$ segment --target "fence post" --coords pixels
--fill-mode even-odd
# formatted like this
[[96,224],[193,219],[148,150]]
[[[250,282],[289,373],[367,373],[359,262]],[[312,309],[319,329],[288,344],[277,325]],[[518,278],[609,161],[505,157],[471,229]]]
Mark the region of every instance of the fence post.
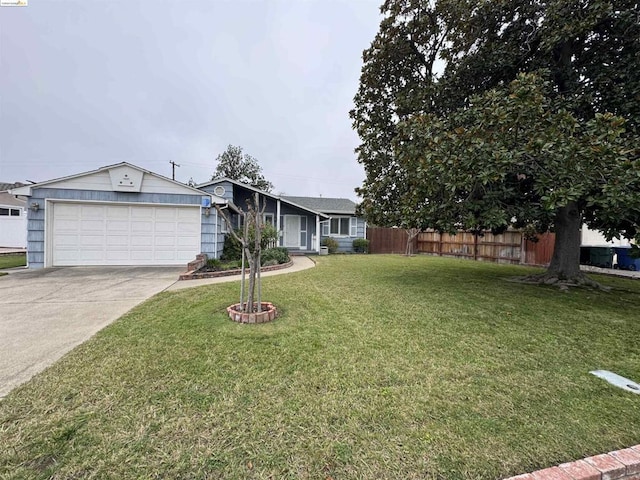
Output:
[[479,233],[475,232],[474,237],[474,260],[478,261],[477,260],[478,256],[478,234]]

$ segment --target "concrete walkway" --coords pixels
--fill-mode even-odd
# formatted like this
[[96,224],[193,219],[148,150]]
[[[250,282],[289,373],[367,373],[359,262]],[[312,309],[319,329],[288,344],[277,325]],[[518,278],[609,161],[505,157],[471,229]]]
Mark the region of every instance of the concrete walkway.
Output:
[[[234,275],[228,276],[196,280],[186,280],[178,281],[166,289],[168,290],[176,290],[226,282],[237,281],[241,279],[241,275]],[[293,263],[292,267],[261,273],[262,278],[270,276],[295,272],[304,270],[315,267],[315,263],[311,258],[304,256],[291,256]]]
[[7,247],[0,247],[0,255],[9,254],[14,254],[25,253],[26,255],[26,249]]
[[601,268],[593,266],[587,265],[581,265],[581,271],[588,273],[601,274],[611,276],[615,276],[625,278],[631,278],[640,279],[640,271],[636,271],[624,270],[609,268]]

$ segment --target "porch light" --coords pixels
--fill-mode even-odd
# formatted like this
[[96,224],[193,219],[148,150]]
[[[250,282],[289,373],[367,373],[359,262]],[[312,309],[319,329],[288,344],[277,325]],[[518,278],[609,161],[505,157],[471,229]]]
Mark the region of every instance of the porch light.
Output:
[[37,212],[39,210],[40,206],[38,202],[32,202],[30,208],[33,212]]

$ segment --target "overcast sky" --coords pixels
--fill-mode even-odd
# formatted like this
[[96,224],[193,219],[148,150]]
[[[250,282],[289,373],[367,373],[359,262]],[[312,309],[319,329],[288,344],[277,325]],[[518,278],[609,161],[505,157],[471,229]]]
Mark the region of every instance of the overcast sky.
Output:
[[198,184],[209,180],[215,168],[215,158],[231,143],[258,159],[266,178],[274,183],[277,194],[356,198],[354,190],[365,177],[353,151],[359,142],[348,115],[358,86],[363,50],[369,46],[378,29],[380,0],[265,0],[261,1],[183,0],[28,0],[28,7],[0,7],[0,182],[43,181],[126,161],[171,178],[171,159],[182,166],[176,169],[176,180],[186,182],[192,177]]

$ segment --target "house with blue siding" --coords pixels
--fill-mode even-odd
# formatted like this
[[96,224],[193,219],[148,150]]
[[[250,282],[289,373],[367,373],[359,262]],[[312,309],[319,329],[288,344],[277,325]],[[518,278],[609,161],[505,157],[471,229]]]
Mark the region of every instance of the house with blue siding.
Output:
[[[293,253],[319,253],[322,238],[331,237],[337,240],[340,252],[353,252],[353,239],[366,237],[366,225],[364,219],[356,216],[356,204],[349,199],[337,198],[278,196],[228,178],[219,178],[197,186],[201,190],[224,199],[241,210],[246,210],[247,201],[257,192],[266,204],[263,221],[274,225],[279,233],[278,246],[285,247]],[[234,214],[229,216],[234,228],[239,228],[241,220],[241,215]]]
[[[273,224],[279,233],[277,245],[288,249],[294,253],[318,253],[320,249],[320,242],[319,238],[322,222],[329,220],[329,216],[323,213],[296,203],[283,197],[272,194],[228,178],[220,178],[197,186],[202,191],[222,198],[242,212],[247,211],[247,203],[255,193],[259,194],[265,208],[263,222]],[[234,228],[240,228],[242,220],[242,215],[232,211],[229,218]]]
[[87,172],[12,189],[10,193],[27,199],[27,259],[29,268],[90,265],[185,265],[201,252],[215,258],[221,253],[224,238],[222,221],[212,204],[234,211],[238,210],[225,199],[175,181],[128,163],[124,162]]
[[356,216],[356,209],[357,205],[351,200],[343,198],[315,197],[285,196],[284,198],[297,204],[323,213],[329,216],[327,220],[321,223],[321,241],[326,238],[330,237],[336,240],[338,244],[338,252],[353,252],[353,241],[357,238],[366,238],[366,223],[364,218]]
[[352,239],[364,237],[366,229],[363,220],[355,216],[355,204],[349,200],[339,199],[277,196],[227,178],[218,179],[196,187],[189,186],[128,163],[123,162],[78,174],[11,189],[9,194],[26,200],[26,224],[27,262],[29,268],[59,267],[63,266],[186,265],[202,252],[210,258],[220,258],[229,226],[223,217],[229,217],[234,228],[239,227],[249,198],[257,192],[265,203],[264,221],[273,224],[279,232],[278,245],[298,253],[316,253],[320,251],[321,239],[330,236],[338,240],[341,251],[352,251]]

